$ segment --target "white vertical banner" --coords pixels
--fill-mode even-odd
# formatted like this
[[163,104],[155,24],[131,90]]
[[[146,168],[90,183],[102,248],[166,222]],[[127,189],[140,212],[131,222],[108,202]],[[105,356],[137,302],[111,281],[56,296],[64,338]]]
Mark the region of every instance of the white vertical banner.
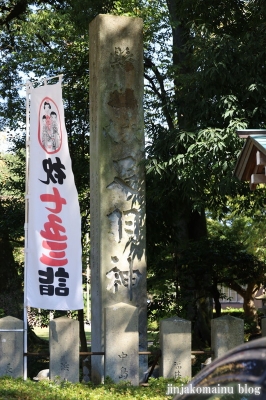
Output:
[[74,310],[83,308],[81,230],[81,222],[77,191],[75,185],[68,145],[67,133],[65,128],[61,86],[60,82],[54,85],[46,85],[30,90],[31,97],[30,110],[29,195],[28,230],[28,237],[26,287],[26,306],[45,309],[58,310]]

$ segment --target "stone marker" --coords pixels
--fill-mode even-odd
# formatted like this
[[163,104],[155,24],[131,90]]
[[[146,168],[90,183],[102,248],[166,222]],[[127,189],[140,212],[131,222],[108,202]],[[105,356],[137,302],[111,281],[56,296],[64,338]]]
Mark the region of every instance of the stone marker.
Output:
[[105,379],[108,375],[114,382],[128,381],[135,386],[139,386],[139,355],[138,314],[138,310],[136,307],[128,305],[124,303],[119,303],[105,308]]
[[211,320],[211,345],[213,353],[215,358],[223,356],[227,351],[239,345],[244,343],[244,321],[241,319],[233,317],[229,315],[226,315],[221,317]]
[[[144,151],[143,110],[142,102],[143,96],[143,59],[142,20],[138,18],[124,17],[109,15],[99,15],[91,22],[89,35],[90,43],[90,158],[91,256],[90,263],[91,267],[92,339],[92,352],[105,352],[104,339],[104,308],[122,302],[139,308],[139,350],[144,351],[147,347],[147,324],[146,309],[147,305],[145,243],[145,208]],[[92,381],[98,383],[103,381],[104,373],[103,356],[92,356]],[[147,356],[140,356],[140,377],[147,368]]]
[[261,333],[262,337],[266,337],[266,317],[262,317],[264,318],[261,318]]
[[87,358],[83,359],[82,363],[82,367],[83,377],[82,382],[88,383],[90,380],[90,371],[89,364],[90,366],[89,357],[85,357]]
[[49,347],[50,353],[49,376],[50,380],[55,380],[58,376],[62,380],[69,381],[73,383],[79,382],[79,322],[66,317],[62,317],[49,321]]
[[23,377],[23,321],[13,317],[9,316],[0,319],[0,329],[9,329],[11,330],[18,329],[22,331],[7,331],[9,332],[0,331],[0,376],[9,376],[15,378]]
[[187,320],[177,317],[172,317],[161,321],[160,322],[160,333],[159,331],[160,347],[162,353],[160,361],[160,376],[167,378],[171,378],[186,377],[191,378],[191,322]]

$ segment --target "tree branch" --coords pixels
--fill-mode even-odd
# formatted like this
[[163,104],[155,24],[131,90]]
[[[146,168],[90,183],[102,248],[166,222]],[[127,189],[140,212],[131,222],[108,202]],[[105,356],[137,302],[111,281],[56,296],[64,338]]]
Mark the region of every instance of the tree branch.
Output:
[[155,93],[159,98],[161,100],[163,113],[164,113],[168,126],[170,130],[174,129],[174,125],[172,117],[170,113],[169,106],[169,98],[165,89],[164,84],[164,78],[155,64],[149,58],[145,57],[144,62],[144,67],[147,68],[151,69],[155,76],[158,82],[160,88],[160,92],[154,82],[153,78],[148,75],[149,74],[144,74],[145,78],[149,81]]
[[9,12],[7,16],[1,21],[0,20],[0,25],[5,25],[9,26],[9,22],[13,21],[12,20],[17,18],[18,19],[25,13],[27,9],[28,1],[26,0],[20,0],[13,6],[15,7],[8,7],[2,6],[0,12],[7,11]]
[[35,34],[36,36],[44,45],[45,46],[51,50],[52,52],[52,49],[49,43],[46,42],[41,36],[42,35],[40,35],[37,33]]

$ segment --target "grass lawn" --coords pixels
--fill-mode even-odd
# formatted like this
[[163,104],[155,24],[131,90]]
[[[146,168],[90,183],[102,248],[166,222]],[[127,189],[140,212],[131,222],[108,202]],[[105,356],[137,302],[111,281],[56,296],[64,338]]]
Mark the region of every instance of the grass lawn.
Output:
[[33,329],[35,330],[34,331],[36,335],[43,339],[48,340],[49,340],[49,328],[43,328],[37,327]]
[[35,382],[30,380],[24,381],[21,379],[15,379],[7,377],[0,377],[0,399],[6,400],[10,399],[27,400],[88,400],[138,400],[169,400],[174,396],[166,396],[167,386],[170,382],[173,386],[177,387],[186,382],[179,380],[151,379],[146,387],[141,386],[135,387],[126,382],[122,382],[118,384],[108,383],[101,385],[95,386],[91,384],[72,384],[68,382],[57,383],[45,381],[39,382]]

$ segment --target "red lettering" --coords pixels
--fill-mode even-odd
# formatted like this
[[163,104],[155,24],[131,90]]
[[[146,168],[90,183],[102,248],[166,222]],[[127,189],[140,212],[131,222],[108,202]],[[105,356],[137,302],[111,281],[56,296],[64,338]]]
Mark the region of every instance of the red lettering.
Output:
[[52,258],[61,258],[65,257],[66,253],[65,255],[65,251],[53,252],[55,251],[50,251],[49,254]]
[[56,242],[46,241],[44,240],[42,243],[43,248],[51,250],[59,251],[61,250],[65,250],[67,248],[67,244],[65,243]]
[[[48,222],[44,223],[44,229],[40,233],[43,239],[42,244],[43,249],[48,250],[48,255],[41,253],[40,261],[44,264],[50,267],[62,267],[68,263],[68,259],[66,258],[66,254],[64,250],[68,247],[66,242],[67,238],[65,227],[62,224],[62,220],[59,216],[55,215],[62,211],[62,206],[66,204],[66,200],[60,196],[58,189],[54,187],[53,190],[53,194],[44,194],[40,195],[41,202],[47,202],[54,203],[54,208],[44,207],[52,213],[48,215]],[[65,271],[64,268],[59,268],[59,270]],[[68,295],[60,293],[57,295]],[[63,284],[62,281],[59,286]]]
[[65,199],[61,197],[59,192],[57,188],[53,187],[53,193],[55,194],[44,194],[40,195],[40,198],[42,202],[51,202],[55,203],[55,208],[44,207],[48,210],[56,214],[61,212],[63,203],[64,204],[67,204]]
[[60,260],[51,258],[46,256],[47,255],[42,254],[40,260],[43,264],[48,265],[52,267],[59,267],[67,264],[68,263],[68,259],[62,259]]
[[61,235],[60,232],[61,232],[65,233],[66,231],[64,227],[59,224],[62,223],[62,219],[55,215],[49,213],[48,218],[49,222],[44,223],[44,228],[45,229],[40,232],[41,236],[45,239],[57,241],[64,241],[68,240],[66,235]]

